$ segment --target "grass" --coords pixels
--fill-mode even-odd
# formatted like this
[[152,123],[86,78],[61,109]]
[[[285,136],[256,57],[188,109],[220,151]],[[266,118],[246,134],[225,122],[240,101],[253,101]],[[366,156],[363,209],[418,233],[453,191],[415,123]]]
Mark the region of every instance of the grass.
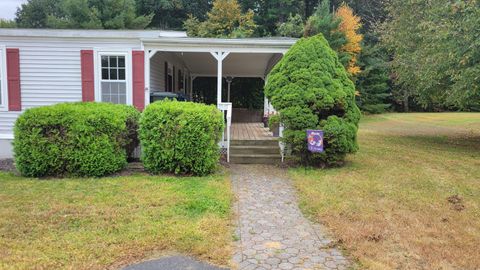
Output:
[[415,114],[389,114],[365,117],[361,123],[359,133],[360,151],[355,155],[349,156],[345,167],[325,170],[294,169],[290,172],[300,195],[301,207],[308,215],[330,228],[351,256],[357,260],[360,268],[375,269],[478,269],[480,265],[478,249],[480,242],[480,113],[419,113]]
[[147,176],[141,175],[95,179],[76,179],[48,180],[28,179],[0,172],[0,269],[115,269],[130,263],[170,252],[179,252],[195,256],[220,265],[226,265],[230,257],[232,236],[231,215],[232,194],[228,177],[223,173],[207,177],[194,177],[180,178],[161,176]]

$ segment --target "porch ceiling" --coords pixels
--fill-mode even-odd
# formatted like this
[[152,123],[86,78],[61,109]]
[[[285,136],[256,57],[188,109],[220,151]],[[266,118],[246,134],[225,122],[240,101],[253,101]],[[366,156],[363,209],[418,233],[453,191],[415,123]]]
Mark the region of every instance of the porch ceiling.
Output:
[[[281,54],[271,53],[230,53],[223,61],[223,76],[244,77],[263,77],[267,72],[269,65],[281,57]],[[217,60],[208,52],[175,52],[176,56],[181,59],[194,75],[199,76],[217,76]]]

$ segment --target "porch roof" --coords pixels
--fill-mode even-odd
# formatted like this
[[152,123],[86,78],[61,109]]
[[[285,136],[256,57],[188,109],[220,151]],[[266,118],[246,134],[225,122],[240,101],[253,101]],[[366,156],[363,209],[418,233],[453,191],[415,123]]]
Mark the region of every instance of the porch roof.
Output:
[[229,54],[223,61],[223,65],[222,76],[243,77],[264,77],[283,55],[297,40],[292,38],[248,38],[236,39],[214,38],[191,38],[187,37],[173,38],[167,38],[166,37],[151,39],[142,39],[145,50],[148,51],[151,57],[157,53],[172,53],[184,63],[193,75],[206,77],[211,76],[218,76],[218,70],[217,61],[211,53],[222,52]]

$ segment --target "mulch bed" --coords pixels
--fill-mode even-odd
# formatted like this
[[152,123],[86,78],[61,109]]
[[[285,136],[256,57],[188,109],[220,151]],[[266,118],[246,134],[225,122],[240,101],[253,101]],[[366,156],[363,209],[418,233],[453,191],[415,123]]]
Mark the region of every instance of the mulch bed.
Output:
[[0,159],[0,171],[2,171],[15,172],[16,171],[13,159]]

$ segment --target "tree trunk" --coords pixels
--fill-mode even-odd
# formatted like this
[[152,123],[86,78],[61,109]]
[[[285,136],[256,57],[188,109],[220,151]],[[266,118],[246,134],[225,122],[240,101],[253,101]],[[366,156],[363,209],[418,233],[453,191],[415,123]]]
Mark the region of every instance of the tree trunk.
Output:
[[404,93],[404,99],[403,103],[404,107],[404,112],[409,112],[409,95],[408,93]]

